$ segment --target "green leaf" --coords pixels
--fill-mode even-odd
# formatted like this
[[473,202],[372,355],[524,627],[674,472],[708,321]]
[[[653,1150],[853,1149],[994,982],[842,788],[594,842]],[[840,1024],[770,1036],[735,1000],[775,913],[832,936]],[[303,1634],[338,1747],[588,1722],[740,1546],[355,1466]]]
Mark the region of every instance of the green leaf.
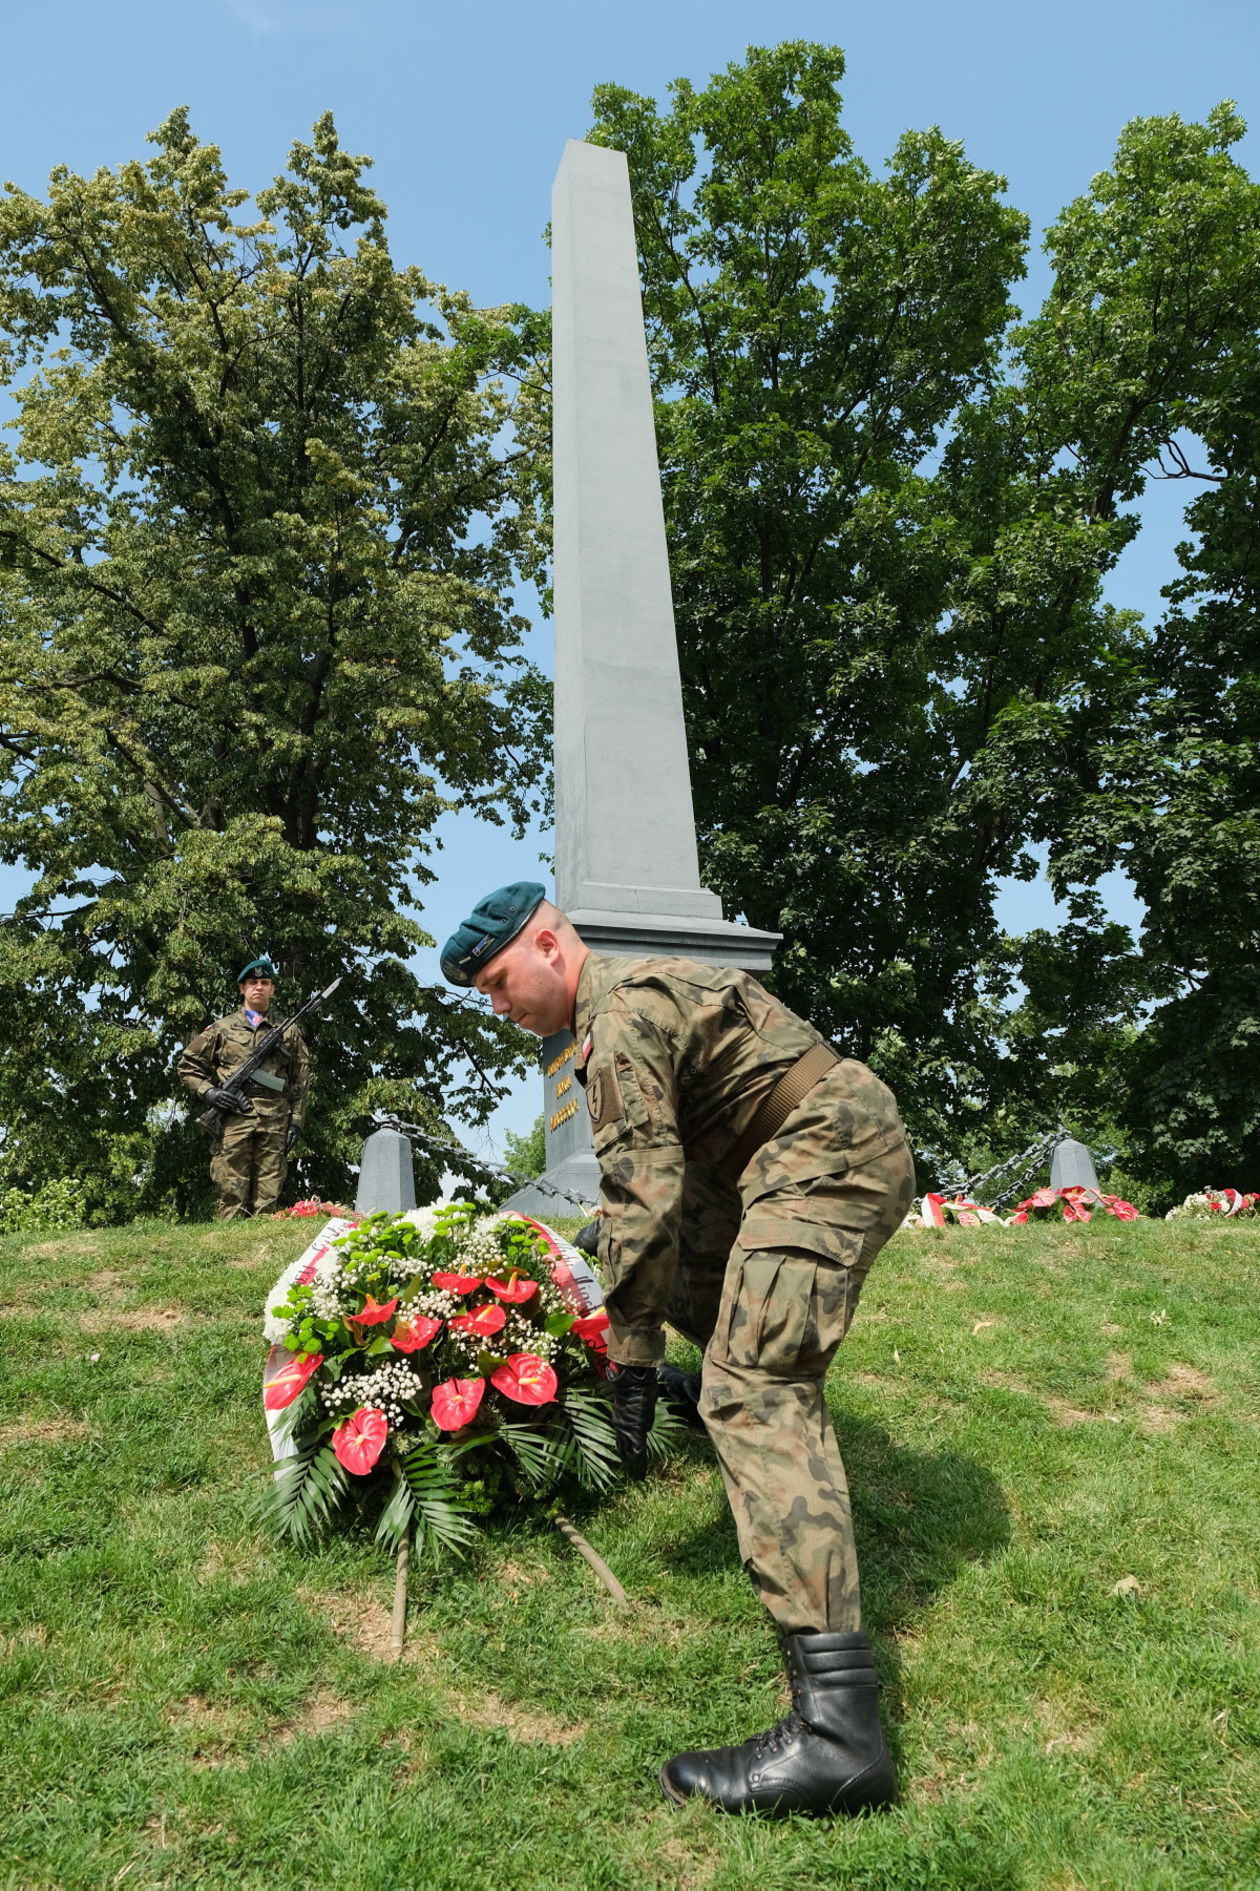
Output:
[[277,1466],[272,1487],[263,1501],[263,1516],[279,1536],[306,1548],[317,1533],[327,1527],[348,1491],[349,1477],[328,1445],[316,1441],[283,1461]]
[[534,1432],[526,1426],[504,1423],[502,1434],[522,1475],[523,1480],[536,1495],[550,1490],[564,1475],[570,1464],[570,1453],[566,1448],[567,1441],[563,1436]]
[[566,1464],[585,1487],[603,1491],[611,1488],[620,1473],[620,1460],[609,1415],[609,1399],[605,1392],[570,1387],[558,1402],[568,1435],[565,1441]]
[[646,1441],[648,1454],[653,1461],[660,1462],[678,1448],[686,1439],[689,1434],[689,1426],[662,1402],[658,1402],[653,1422]]
[[439,1444],[425,1439],[411,1450],[402,1463],[403,1473],[414,1503],[414,1529],[417,1549],[443,1549],[460,1553],[474,1541],[478,1532],[472,1507],[463,1496],[458,1481]]
[[400,1471],[393,1493],[378,1522],[374,1540],[384,1546],[392,1553],[396,1553],[411,1529],[415,1512],[415,1499],[410,1485]]

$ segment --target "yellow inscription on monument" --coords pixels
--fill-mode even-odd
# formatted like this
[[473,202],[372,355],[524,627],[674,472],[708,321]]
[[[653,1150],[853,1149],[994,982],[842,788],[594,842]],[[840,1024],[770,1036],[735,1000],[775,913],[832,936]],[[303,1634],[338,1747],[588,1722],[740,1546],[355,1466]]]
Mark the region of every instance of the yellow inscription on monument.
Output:
[[564,1051],[552,1060],[545,1070],[545,1076],[549,1078],[555,1075],[567,1061],[571,1060],[576,1055],[577,1047],[576,1040],[572,1040]]

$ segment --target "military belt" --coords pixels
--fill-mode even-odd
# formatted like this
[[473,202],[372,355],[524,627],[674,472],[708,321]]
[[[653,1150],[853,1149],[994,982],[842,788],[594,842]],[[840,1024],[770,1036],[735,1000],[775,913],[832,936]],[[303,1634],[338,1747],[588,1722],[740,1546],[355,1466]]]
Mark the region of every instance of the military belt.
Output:
[[783,1073],[757,1110],[751,1122],[720,1167],[727,1180],[738,1181],[754,1154],[777,1134],[790,1115],[833,1065],[843,1060],[828,1043],[818,1042]]

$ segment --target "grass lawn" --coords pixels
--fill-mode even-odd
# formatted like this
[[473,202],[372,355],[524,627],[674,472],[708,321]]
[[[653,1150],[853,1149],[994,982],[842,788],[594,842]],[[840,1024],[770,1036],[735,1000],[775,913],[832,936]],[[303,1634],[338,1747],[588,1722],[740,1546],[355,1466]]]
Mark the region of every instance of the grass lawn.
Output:
[[386,1658],[393,1563],[365,1541],[337,1539],[308,1556],[274,1546],[251,1521],[269,1466],[259,1395],[262,1295],[312,1232],[305,1222],[186,1228],[151,1223],[100,1233],[0,1240],[4,1348],[0,1400],[0,1625],[5,1786],[0,1807],[0,1884],[6,1887],[227,1887],[545,1891],[546,1886],[796,1889],[1260,1887],[1260,1359],[1260,1225],[1105,1222],[1086,1227],[900,1234],[878,1263],[829,1385],[854,1494],[868,1623],[887,1683],[883,1702],[905,1789],[896,1811],[856,1822],[772,1824],[665,1806],[656,1767],[677,1748],[742,1739],[777,1718],[785,1700],[777,1645],[741,1570],[716,1467],[699,1438],[645,1486],[569,1508],[635,1599],[619,1613],[553,1528],[530,1520],[494,1530],[472,1560],[415,1572],[407,1658]]

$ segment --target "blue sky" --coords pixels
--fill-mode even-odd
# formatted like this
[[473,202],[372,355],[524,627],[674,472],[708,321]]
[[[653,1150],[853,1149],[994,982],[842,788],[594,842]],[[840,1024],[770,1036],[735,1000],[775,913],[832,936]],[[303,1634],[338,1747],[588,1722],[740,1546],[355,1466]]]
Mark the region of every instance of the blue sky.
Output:
[[[417,0],[208,0],[62,0],[57,7],[10,9],[5,24],[7,94],[0,134],[0,175],[39,192],[55,164],[87,171],[143,155],[145,135],[177,105],[188,104],[197,134],[220,144],[232,180],[252,190],[282,166],[289,144],[330,108],[346,144],[375,158],[374,184],[389,206],[393,256],[484,302],[548,300],[548,256],[542,242],[551,182],[565,139],[585,133],[592,87],[610,80],[658,97],[678,74],[700,81],[754,44],[801,36],[844,46],[846,119],[858,152],[878,167],[905,129],[938,123],[977,163],[1002,173],[1037,234],[1110,160],[1118,130],[1131,117],[1172,112],[1198,118],[1227,96],[1260,125],[1260,9],[1253,0],[953,0],[888,0],[879,8],[809,0],[638,0],[632,7],[599,0],[466,0],[459,6]],[[450,819],[426,919],[441,939],[483,889],[537,871],[538,840],[522,848],[472,820]],[[1153,611],[1172,568],[1185,492],[1163,486],[1144,507],[1144,529],[1111,587],[1117,599]],[[1002,914],[1017,929],[1045,921],[1052,908],[1042,889],[1013,889]],[[540,1104],[532,1085],[503,1108],[495,1125],[525,1128]],[[1038,301],[1047,279],[1035,247],[1024,297]],[[0,866],[0,911],[23,881]],[[1255,173],[1260,145],[1250,133],[1240,155]],[[1133,913],[1120,884],[1111,889],[1117,917]],[[549,668],[548,633],[541,628],[532,641]]]

